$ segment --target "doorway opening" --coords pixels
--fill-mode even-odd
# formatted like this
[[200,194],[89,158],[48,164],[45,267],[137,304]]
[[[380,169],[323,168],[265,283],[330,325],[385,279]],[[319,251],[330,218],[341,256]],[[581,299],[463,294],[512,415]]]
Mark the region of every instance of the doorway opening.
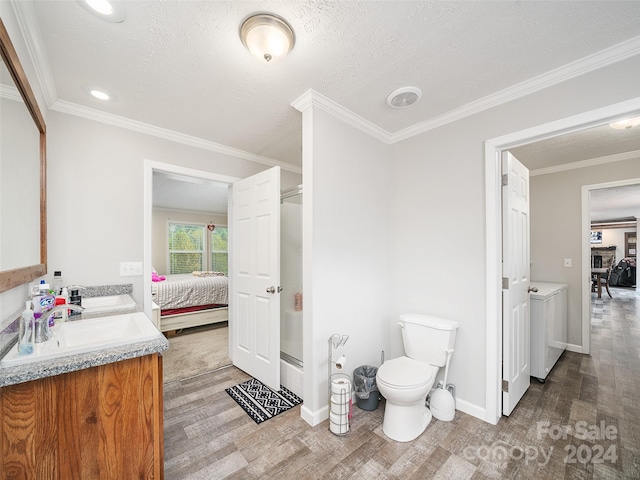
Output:
[[[144,165],[144,263],[143,267],[144,277],[143,283],[144,287],[143,299],[144,311],[149,317],[153,319],[152,276],[152,271],[154,267],[154,239],[153,222],[153,209],[154,205],[153,192],[154,172],[157,178],[166,178],[171,176],[192,182],[212,182],[224,190],[228,190],[229,185],[238,180],[237,178],[187,168],[174,165],[145,160]],[[164,251],[156,259],[165,257]],[[161,231],[165,226],[160,226]]]
[[[613,121],[625,116],[634,116],[639,114],[638,99],[633,99],[613,105],[488,140],[485,143],[485,158],[486,280],[486,332],[486,400],[485,421],[495,425],[501,417],[502,375],[502,263],[501,158],[502,151],[532,142],[582,130]],[[590,293],[590,275],[582,275],[582,317],[584,326],[584,317],[590,318],[589,308],[584,309],[584,300]],[[580,267],[583,272],[588,271],[591,258],[583,256]],[[583,328],[583,343],[588,334]],[[585,243],[589,238],[584,235]]]

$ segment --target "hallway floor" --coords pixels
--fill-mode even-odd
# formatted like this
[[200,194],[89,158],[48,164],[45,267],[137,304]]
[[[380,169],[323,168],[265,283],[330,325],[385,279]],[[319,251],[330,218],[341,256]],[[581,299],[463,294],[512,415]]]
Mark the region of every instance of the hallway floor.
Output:
[[612,288],[613,299],[592,297],[592,355],[565,352],[543,385],[533,379],[529,389],[510,417],[503,417],[495,427],[458,411],[452,423],[433,420],[425,432],[413,442],[399,443],[388,440],[382,432],[383,404],[374,412],[355,409],[350,431],[344,438],[333,435],[328,429],[328,422],[312,428],[300,418],[300,406],[257,426],[226,393],[224,389],[249,378],[243,371],[230,367],[165,385],[165,476],[168,480],[225,478],[298,480],[315,479],[482,479],[486,478],[571,479],[640,479],[640,293],[630,289]]

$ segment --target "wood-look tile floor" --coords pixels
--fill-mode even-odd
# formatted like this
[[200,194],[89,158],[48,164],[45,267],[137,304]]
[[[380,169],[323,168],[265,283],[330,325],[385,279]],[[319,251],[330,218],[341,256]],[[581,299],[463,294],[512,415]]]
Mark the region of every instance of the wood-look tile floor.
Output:
[[640,294],[631,289],[612,289],[613,298],[592,299],[592,355],[565,352],[543,385],[532,379],[531,386],[510,417],[503,417],[496,427],[458,411],[452,423],[433,420],[424,433],[412,443],[398,443],[388,440],[382,432],[383,402],[376,411],[368,412],[355,408],[350,432],[342,438],[329,432],[327,422],[313,428],[300,418],[300,406],[259,425],[255,424],[224,390],[250,377],[232,366],[192,378],[165,385],[165,479],[239,479],[420,479],[441,478],[464,479],[502,478],[557,479],[640,479]]

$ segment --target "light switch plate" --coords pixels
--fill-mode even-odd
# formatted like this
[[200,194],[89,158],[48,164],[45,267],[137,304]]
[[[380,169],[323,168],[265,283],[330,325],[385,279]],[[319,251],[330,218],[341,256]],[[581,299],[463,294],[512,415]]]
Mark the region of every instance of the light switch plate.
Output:
[[564,261],[564,267],[572,267],[572,259],[570,258],[565,258]]
[[120,262],[119,266],[120,276],[141,276],[143,273],[143,267],[142,262]]

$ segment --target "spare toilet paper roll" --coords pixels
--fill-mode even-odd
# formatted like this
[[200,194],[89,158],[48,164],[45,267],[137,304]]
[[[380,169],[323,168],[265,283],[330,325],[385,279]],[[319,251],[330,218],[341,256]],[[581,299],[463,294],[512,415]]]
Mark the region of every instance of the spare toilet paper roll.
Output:
[[347,402],[343,404],[337,403],[336,403],[332,401],[330,407],[330,412],[334,414],[341,415],[348,415],[350,411],[350,404]]
[[350,392],[346,392],[343,394],[339,394],[333,393],[330,398],[330,400],[332,404],[341,405],[348,405],[351,398]]
[[331,393],[340,395],[344,393],[350,396],[351,388],[351,382],[347,379],[343,378],[339,378],[331,381]]
[[335,434],[344,434],[348,432],[349,428],[349,424],[347,415],[339,415],[332,412],[330,414],[330,430]]

